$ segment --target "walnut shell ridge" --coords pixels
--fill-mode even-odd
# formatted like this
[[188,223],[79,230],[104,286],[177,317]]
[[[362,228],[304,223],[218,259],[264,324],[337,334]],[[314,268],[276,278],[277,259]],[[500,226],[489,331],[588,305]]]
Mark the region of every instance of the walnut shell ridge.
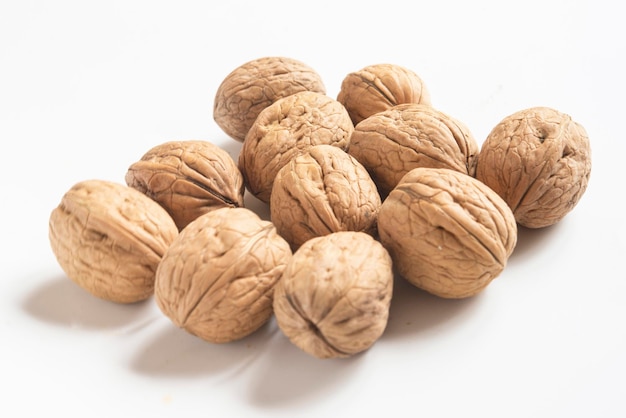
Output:
[[132,303],[147,299],[153,294],[156,270],[165,251],[179,233],[170,215],[157,203],[138,191],[125,185],[102,180],[86,180],[75,184],[64,194],[59,205],[51,212],[49,223],[49,240],[58,263],[70,279],[93,295],[102,299],[120,303]]
[[180,230],[193,220],[203,214],[220,207],[244,207],[244,188],[243,177],[232,157],[224,150],[208,141],[194,140],[165,142],[152,148],[142,156],[140,160],[130,166],[125,177],[126,183],[156,201],[167,210]]
[[258,115],[262,110],[279,99],[301,91],[313,91],[325,94],[325,87],[320,75],[312,68],[303,62],[287,57],[272,56],[258,58],[245,63],[238,67],[228,74],[218,87],[214,100],[213,111],[214,120],[223,131],[235,140],[242,141]]
[[225,343],[240,339],[254,332],[268,321],[273,314],[272,305],[274,287],[292,254],[288,243],[277,234],[273,224],[263,220],[251,210],[244,208],[220,208],[200,216],[183,229],[165,253],[156,273],[155,296],[158,307],[175,325],[204,340],[214,343]]
[[337,100],[345,106],[352,120],[355,125],[372,115],[399,104],[412,103],[431,105],[430,95],[422,79],[413,71],[405,67],[395,64],[382,63],[367,66],[357,71],[349,73],[342,81]]
[[343,231],[359,231],[375,235],[377,216],[381,201],[375,184],[366,170],[357,160],[341,149],[330,145],[318,145],[310,148],[305,152],[295,157],[279,171],[275,179],[270,200],[270,211],[271,219],[278,231],[291,245],[293,250],[309,239],[334,232]]
[[246,137],[239,155],[238,165],[244,177],[245,187],[262,202],[269,203],[274,179],[279,170],[298,154],[305,151],[311,146],[324,144],[331,145],[347,150],[354,127],[344,106],[335,100],[323,94],[309,91],[303,91],[278,100],[260,113]]
[[453,170],[440,168],[417,168],[408,172],[382,203],[378,219],[378,229],[381,242],[390,253],[398,274],[414,285],[435,295],[446,298],[463,298],[473,296],[480,292],[503,271],[517,241],[517,226],[512,212],[504,200],[483,183],[465,174]]
[[388,253],[379,242],[363,232],[341,231],[309,240],[294,253],[275,289],[274,310],[278,326],[294,345],[313,357],[322,358],[339,358],[348,357],[368,349],[379,339],[387,325],[393,288],[392,262]]
[[449,168],[474,177],[476,158],[480,148],[469,128],[459,120],[430,106],[410,103],[398,105],[369,117],[356,125],[350,140],[349,153],[365,166],[379,189],[381,196],[386,196],[407,172],[416,167]]
[[548,107],[533,107],[516,112],[506,117],[492,129],[481,148],[476,169],[476,177],[497,192],[510,206],[518,223],[529,228],[540,228],[552,225],[560,221],[577,205],[587,188],[591,171],[591,151],[589,139],[585,129],[568,115]]

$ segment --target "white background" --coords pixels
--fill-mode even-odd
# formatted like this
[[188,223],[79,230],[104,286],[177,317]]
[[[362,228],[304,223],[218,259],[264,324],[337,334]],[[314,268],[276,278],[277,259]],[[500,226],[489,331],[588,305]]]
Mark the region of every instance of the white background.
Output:
[[[626,301],[624,193],[626,36],[617,1],[525,1],[349,2],[135,1],[0,1],[0,148],[2,271],[0,278],[0,376],[3,416],[129,417],[234,416],[240,417],[401,416],[440,417],[626,417]],[[222,145],[235,159],[241,146],[223,133],[211,118],[215,89],[229,72],[246,61],[268,55],[288,56],[303,61],[319,72],[330,96],[336,97],[344,75],[370,64],[386,62],[407,66],[423,77],[436,107],[468,124],[479,143],[504,116],[530,106],[549,106],[569,114],[587,129],[594,154],[591,182],[579,205],[560,223],[544,230],[520,230],[519,243],[504,272],[477,298],[450,302],[426,294],[401,282],[397,283],[387,331],[369,351],[348,359],[319,361],[296,348],[281,333],[273,321],[252,336],[228,345],[211,345],[173,327],[151,300],[124,307],[93,298],[64,276],[50,249],[47,235],[49,214],[72,184],[92,177],[122,182],[127,168],[152,146],[173,139],[204,139]]]

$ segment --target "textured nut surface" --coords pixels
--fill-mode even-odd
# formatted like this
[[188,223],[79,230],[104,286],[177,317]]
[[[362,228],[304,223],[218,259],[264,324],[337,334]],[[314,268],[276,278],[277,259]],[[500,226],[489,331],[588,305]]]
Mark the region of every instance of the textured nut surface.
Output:
[[416,167],[448,168],[473,176],[475,171],[475,158],[479,150],[478,144],[467,126],[456,119],[430,106],[418,104],[402,104],[371,116],[356,125],[350,141],[349,153],[365,166],[377,185],[382,196],[386,196],[407,172]]
[[222,82],[218,88],[214,99],[213,118],[221,129],[235,140],[243,141],[248,131],[261,111],[274,102],[279,99],[301,91],[313,91],[325,94],[325,87],[319,74],[309,66],[302,62],[286,57],[262,57],[243,64],[232,71]]
[[431,104],[430,95],[422,79],[413,71],[405,67],[394,64],[381,63],[368,66],[358,71],[350,73],[343,79],[337,100],[345,106],[349,113],[354,125],[374,114],[388,109],[398,104],[411,103]]
[[155,200],[164,207],[173,218],[179,229],[183,228],[190,222],[202,214],[220,207],[242,207],[244,203],[244,190],[243,177],[236,163],[226,151],[207,141],[195,140],[167,142],[153,147],[128,169],[125,179],[127,184]]
[[540,228],[555,224],[568,214],[577,204],[586,190],[591,172],[591,151],[588,136],[584,128],[568,115],[548,107],[535,107],[516,112],[504,118],[490,133],[481,147],[476,170],[476,177],[497,192],[511,207],[518,223],[529,228]]
[[275,179],[270,201],[270,211],[271,219],[280,234],[295,248],[311,238],[339,231],[360,231],[373,234],[376,227],[376,219],[381,202],[376,186],[364,167],[354,158],[344,151],[331,145],[317,145],[294,158],[279,171]]
[[275,289],[274,312],[279,327],[292,343],[310,355],[320,358],[347,357],[368,349],[380,338],[387,324],[393,284],[392,262],[390,256],[380,243],[367,234],[361,232],[343,231],[311,239],[301,246],[293,255]]
[[223,343],[240,339],[252,333],[268,321],[272,314],[272,300],[274,287],[291,255],[289,244],[277,234],[275,228],[270,222],[262,220],[251,210],[243,208],[220,208],[203,215],[189,224],[167,250],[157,270],[155,289],[155,298],[160,309],[174,324],[207,341],[215,343]]
[[49,221],[49,238],[52,249],[61,267],[70,279],[97,297],[119,303],[131,303],[146,299],[153,294],[156,269],[165,251],[177,235],[178,231],[172,219],[162,207],[148,197],[134,189],[121,184],[100,180],[86,180],[73,185],[63,196],[60,203],[51,213]]
[[516,244],[517,238],[517,226],[512,212],[505,202],[492,190],[476,179],[453,170],[437,168],[416,168],[407,173],[381,206],[378,221],[380,240],[390,253],[398,273],[412,284],[438,296],[449,298],[463,298],[477,294],[502,272]]
[[274,179],[279,170],[294,157],[314,145],[326,144],[336,146],[344,150],[348,148],[349,140],[354,128],[346,109],[337,101],[321,93],[306,91],[281,99],[264,109],[259,115],[246,137],[240,153],[238,162],[247,189],[260,200],[268,204]]

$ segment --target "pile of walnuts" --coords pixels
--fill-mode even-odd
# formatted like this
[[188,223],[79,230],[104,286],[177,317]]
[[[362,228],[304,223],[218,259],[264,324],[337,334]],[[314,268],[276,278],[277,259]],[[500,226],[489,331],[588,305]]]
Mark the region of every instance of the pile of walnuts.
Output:
[[[395,275],[441,298],[466,298],[477,294],[502,272],[517,243],[517,227],[540,228],[555,224],[574,208],[587,188],[591,167],[589,139],[583,127],[561,112],[547,107],[527,108],[502,119],[479,147],[468,126],[432,106],[426,85],[414,71],[392,64],[371,65],[345,76],[336,100],[327,95],[321,77],[307,64],[285,57],[264,57],[243,64],[226,76],[215,94],[213,114],[216,123],[231,139],[243,142],[238,161],[213,143],[199,140],[173,141],[157,145],[129,167],[123,184],[102,180],[85,180],[73,186],[50,215],[49,238],[53,252],[67,276],[96,297],[119,303],[132,303],[153,297],[161,311],[177,326],[211,343],[226,343],[250,335],[273,317],[290,342],[317,358],[347,357],[370,348],[382,335],[387,324]],[[270,220],[264,220],[243,204],[246,191],[270,206]]]

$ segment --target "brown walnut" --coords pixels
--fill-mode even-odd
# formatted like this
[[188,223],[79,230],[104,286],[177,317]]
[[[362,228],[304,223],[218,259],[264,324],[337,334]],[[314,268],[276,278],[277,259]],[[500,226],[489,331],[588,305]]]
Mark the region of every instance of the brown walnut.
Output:
[[378,227],[381,242],[390,253],[398,273],[412,284],[431,293],[444,298],[463,298],[472,296],[480,292],[503,271],[517,242],[517,228],[513,214],[505,201],[486,185],[472,177],[453,170],[441,168],[416,168],[407,173],[384,201],[379,212]]
[[232,157],[223,149],[207,141],[195,140],[173,141],[155,146],[129,167],[125,179],[127,184],[145,194],[163,206],[173,218],[179,230],[184,228],[187,224],[202,214],[221,207],[242,207],[244,203],[244,190],[243,177]]
[[258,115],[262,110],[279,99],[301,91],[312,91],[325,94],[325,86],[319,74],[309,66],[302,62],[286,57],[263,57],[245,63],[233,70],[222,82],[218,88],[214,99],[213,118],[223,131],[235,140],[242,141]]
[[523,226],[531,228],[541,228],[555,224],[565,217],[577,204],[586,190],[591,173],[591,150],[588,136],[584,128],[568,115],[548,107],[533,107],[516,112],[506,117],[494,127],[483,144],[479,154],[476,172],[476,177],[497,192],[510,206],[518,223]]
[[345,106],[352,120],[355,125],[372,115],[399,104],[412,103],[431,104],[430,95],[422,79],[414,71],[399,65],[382,63],[368,66],[349,74],[343,79],[337,100]]
[[323,144],[331,145],[347,150],[354,127],[346,110],[339,102],[321,93],[305,91],[278,100],[260,113],[246,137],[239,155],[238,165],[243,175],[246,188],[261,201],[269,203],[274,179],[279,170],[294,157],[312,146]]
[[183,229],[165,253],[156,273],[155,296],[157,304],[161,310],[175,325],[204,340],[215,343],[224,343],[240,339],[254,332],[269,320],[272,314],[272,302],[274,287],[291,255],[289,244],[279,236],[271,223],[263,220],[247,208],[220,208],[200,216]]
[[347,357],[368,349],[379,339],[387,325],[393,284],[392,262],[388,253],[380,243],[367,234],[353,231],[342,231],[311,239],[302,245],[293,255],[275,289],[274,310],[278,326],[292,343],[310,355],[319,358]]
[[416,167],[449,168],[473,176],[475,171],[475,158],[479,150],[478,144],[468,127],[458,120],[430,106],[419,104],[401,104],[371,116],[356,125],[350,140],[349,153],[365,166],[377,185],[382,196],[386,196],[407,172]]
[[92,294],[102,299],[122,303],[131,303],[146,299],[153,294],[156,270],[165,251],[178,234],[175,224],[167,212],[157,203],[138,191],[125,185],[101,180],[86,180],[73,185],[63,196],[60,203],[51,213],[49,221],[49,238],[52,249],[61,267],[70,279]]
[[275,178],[270,201],[270,211],[271,219],[280,234],[295,248],[314,237],[340,231],[360,231],[373,234],[376,228],[376,220],[381,201],[376,186],[366,170],[356,159],[337,147],[329,145],[316,145],[292,159],[288,164],[282,167]]

